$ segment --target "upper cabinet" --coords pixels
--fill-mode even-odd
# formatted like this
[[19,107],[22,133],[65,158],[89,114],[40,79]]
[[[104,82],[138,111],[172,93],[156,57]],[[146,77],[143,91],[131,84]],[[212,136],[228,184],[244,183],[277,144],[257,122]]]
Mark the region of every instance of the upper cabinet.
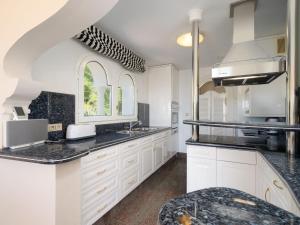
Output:
[[162,65],[160,66],[155,66],[148,68],[149,78],[149,88],[148,92],[149,96],[150,112],[150,126],[171,126],[171,112],[172,102],[179,102],[179,77],[177,69],[172,65]]
[[116,105],[118,115],[121,116],[133,116],[135,115],[136,105],[136,101],[135,86],[134,81],[131,75],[129,74],[121,74],[119,80],[119,85],[117,91],[117,107]]

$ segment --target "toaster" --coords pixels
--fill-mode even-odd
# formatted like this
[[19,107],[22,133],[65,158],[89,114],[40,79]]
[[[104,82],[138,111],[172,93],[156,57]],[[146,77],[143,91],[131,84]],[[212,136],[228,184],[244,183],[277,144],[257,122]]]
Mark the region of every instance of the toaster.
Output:
[[85,124],[81,125],[75,124],[70,124],[72,125],[68,125],[67,129],[66,138],[68,140],[77,140],[94,137],[96,136],[96,130],[95,125]]

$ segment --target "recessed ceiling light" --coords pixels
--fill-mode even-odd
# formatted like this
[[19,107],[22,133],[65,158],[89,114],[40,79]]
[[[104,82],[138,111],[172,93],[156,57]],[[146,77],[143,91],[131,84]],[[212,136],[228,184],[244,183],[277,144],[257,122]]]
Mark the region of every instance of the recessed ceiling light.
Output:
[[[188,33],[187,33],[180,35],[177,39],[177,44],[184,47],[192,47],[192,36],[190,32]],[[199,43],[202,43],[204,40],[204,35],[200,33],[199,36]]]

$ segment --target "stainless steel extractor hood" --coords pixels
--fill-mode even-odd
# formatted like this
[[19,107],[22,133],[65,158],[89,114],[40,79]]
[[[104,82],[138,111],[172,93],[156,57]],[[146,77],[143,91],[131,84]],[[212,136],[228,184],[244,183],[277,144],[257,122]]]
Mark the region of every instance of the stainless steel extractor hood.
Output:
[[276,57],[271,57],[260,47],[259,47],[254,39],[254,14],[256,6],[256,0],[244,0],[231,4],[231,15],[233,18],[234,27],[233,40],[233,45],[221,63],[214,65],[212,71],[212,78],[216,86],[236,86],[245,85],[264,84],[269,83],[282,74],[286,72],[286,60],[284,56]]

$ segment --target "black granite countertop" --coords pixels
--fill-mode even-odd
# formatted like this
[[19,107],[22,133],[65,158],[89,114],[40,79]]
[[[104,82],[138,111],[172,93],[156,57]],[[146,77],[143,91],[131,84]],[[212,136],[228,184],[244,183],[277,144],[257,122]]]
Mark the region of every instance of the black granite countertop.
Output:
[[207,135],[200,135],[198,142],[191,139],[186,141],[186,144],[191,145],[195,145],[215,147],[222,147],[224,148],[256,151],[260,153],[266,160],[271,167],[273,168],[286,184],[292,193],[295,200],[300,207],[300,158],[296,157],[292,157],[288,155],[285,151],[285,146],[278,146],[278,149],[275,151],[271,151],[269,147],[263,139],[255,138],[239,137],[235,137]]
[[[300,218],[295,216],[295,215],[266,202],[244,192],[227,188],[211,188],[189,193],[171,200],[161,207],[159,215],[159,221],[160,225],[179,225],[183,224],[202,225],[266,225],[289,224],[289,225],[300,224]],[[184,223],[185,220],[188,223]]]
[[155,130],[148,131],[131,134],[121,134],[117,132],[112,132],[105,134],[100,135],[94,138],[85,139],[76,141],[66,141],[62,143],[50,143],[33,146],[17,149],[12,149],[6,148],[0,150],[0,158],[24,161],[36,163],[47,164],[56,164],[63,163],[74,160],[89,154],[91,152],[115,145],[129,141],[147,136],[164,131],[171,128],[162,127]]

